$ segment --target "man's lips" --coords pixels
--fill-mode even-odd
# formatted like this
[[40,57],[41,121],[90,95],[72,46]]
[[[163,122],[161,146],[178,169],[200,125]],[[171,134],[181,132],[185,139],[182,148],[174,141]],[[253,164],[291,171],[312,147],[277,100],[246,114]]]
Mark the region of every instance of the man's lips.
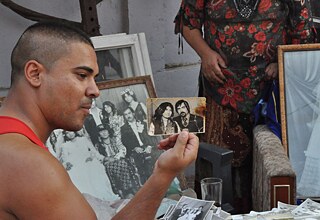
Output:
[[81,108],[85,110],[88,115],[90,112],[91,107],[91,103],[87,103],[89,104],[85,104],[81,105]]

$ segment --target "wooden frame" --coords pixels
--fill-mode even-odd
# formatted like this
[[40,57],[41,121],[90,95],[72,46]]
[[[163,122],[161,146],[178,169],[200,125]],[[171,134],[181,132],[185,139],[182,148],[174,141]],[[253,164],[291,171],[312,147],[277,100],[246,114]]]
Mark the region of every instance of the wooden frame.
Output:
[[128,35],[124,33],[108,35],[101,36],[91,37],[93,43],[97,54],[100,71],[100,76],[97,80],[101,81],[113,79],[117,79],[140,76],[145,75],[152,75],[152,71],[151,66],[145,35],[144,33],[132,34]]
[[315,195],[307,195],[307,190],[302,188],[309,188],[304,182],[308,174],[304,174],[308,168],[308,155],[315,146],[314,142],[316,137],[320,137],[320,135],[314,132],[320,124],[317,118],[320,113],[319,108],[319,98],[320,68],[320,44],[306,44],[302,45],[282,45],[278,47],[279,78],[280,94],[281,125],[282,141],[284,147],[289,157],[292,166],[297,176],[297,198],[310,197],[319,197],[320,193]]

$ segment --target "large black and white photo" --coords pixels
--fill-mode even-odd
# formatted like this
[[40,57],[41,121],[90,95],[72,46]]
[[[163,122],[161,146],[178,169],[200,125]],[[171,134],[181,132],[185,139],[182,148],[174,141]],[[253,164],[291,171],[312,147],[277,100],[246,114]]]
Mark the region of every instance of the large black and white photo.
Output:
[[292,166],[296,174],[297,188],[297,198],[316,197],[320,197],[320,153],[318,145],[320,140],[319,136],[320,120],[320,104],[319,100],[320,94],[320,44],[306,44],[304,45],[283,45],[279,47],[279,74],[280,96],[282,140],[284,146],[287,151]]
[[92,101],[92,105],[89,116],[86,119],[82,130],[76,132],[60,130],[55,130],[47,141],[47,145],[52,153],[58,158],[68,172],[73,182],[82,193],[86,193],[104,200],[108,200],[132,198],[139,189],[151,175],[155,161],[161,152],[157,150],[156,146],[161,138],[149,136],[147,132],[147,123],[146,100],[148,98],[156,96],[155,91],[150,76],[142,76],[104,82],[99,82],[100,96]]

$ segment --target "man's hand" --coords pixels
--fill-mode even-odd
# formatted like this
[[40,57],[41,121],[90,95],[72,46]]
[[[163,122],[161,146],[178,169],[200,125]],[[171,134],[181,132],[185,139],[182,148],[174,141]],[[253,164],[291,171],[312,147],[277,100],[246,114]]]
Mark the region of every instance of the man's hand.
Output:
[[144,151],[144,149],[140,147],[135,147],[133,150],[137,153],[143,153]]
[[158,148],[167,150],[166,152],[162,153],[156,162],[154,172],[160,172],[175,176],[190,164],[196,159],[199,145],[199,141],[198,137],[194,134],[183,130],[180,134],[171,136],[167,138],[160,141]]
[[201,71],[204,75],[207,80],[212,81],[216,81],[222,84],[223,84],[226,79],[224,75],[221,70],[221,68],[226,68],[226,66],[225,62],[221,56],[216,52],[212,50],[211,50],[203,56],[201,58]]

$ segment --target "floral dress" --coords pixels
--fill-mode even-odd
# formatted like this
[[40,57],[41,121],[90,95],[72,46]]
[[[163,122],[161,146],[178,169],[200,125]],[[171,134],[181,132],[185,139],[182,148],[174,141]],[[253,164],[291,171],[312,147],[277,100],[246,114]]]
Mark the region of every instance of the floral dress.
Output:
[[248,18],[244,18],[238,13],[235,2],[243,0],[182,0],[181,7],[175,21],[175,33],[182,33],[182,26],[185,25],[191,29],[195,29],[203,30],[204,39],[211,48],[222,56],[226,63],[227,69],[221,69],[227,79],[224,84],[209,81],[200,74],[205,92],[211,96],[220,105],[232,108],[239,112],[250,113],[262,95],[266,78],[265,69],[268,64],[273,62],[277,62],[277,46],[281,44],[293,44],[313,42],[313,33],[310,26],[310,13],[307,6],[310,3],[306,0],[257,0],[257,7],[252,15]]

